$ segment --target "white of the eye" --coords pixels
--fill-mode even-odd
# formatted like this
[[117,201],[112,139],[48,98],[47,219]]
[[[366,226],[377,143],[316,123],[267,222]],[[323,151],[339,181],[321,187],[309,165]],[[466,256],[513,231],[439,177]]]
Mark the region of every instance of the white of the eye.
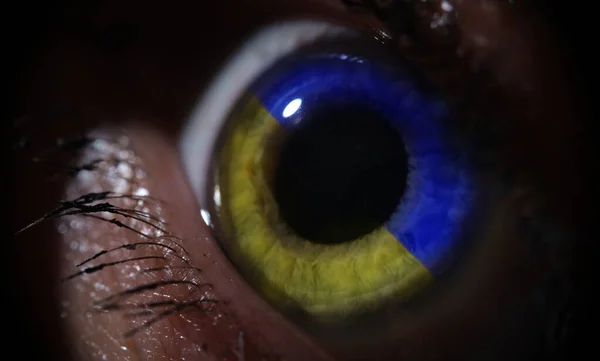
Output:
[[[297,49],[321,39],[333,38],[354,32],[348,28],[317,20],[296,20],[273,24],[261,29],[243,43],[209,85],[199,99],[189,117],[180,138],[179,148],[188,178],[201,207],[205,204],[207,181],[215,139],[235,104],[255,79],[280,59]],[[297,111],[301,104],[294,101],[289,111]]]

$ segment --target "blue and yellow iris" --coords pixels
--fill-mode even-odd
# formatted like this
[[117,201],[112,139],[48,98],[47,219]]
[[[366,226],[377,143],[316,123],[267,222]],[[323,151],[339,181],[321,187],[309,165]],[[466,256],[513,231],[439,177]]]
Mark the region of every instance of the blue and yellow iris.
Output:
[[[281,62],[260,78],[240,102],[233,113],[220,146],[215,175],[215,190],[220,194],[216,218],[226,251],[250,282],[264,297],[282,308],[298,308],[314,316],[324,317],[349,315],[376,308],[385,303],[409,299],[430,285],[448,266],[464,218],[469,208],[471,195],[469,177],[459,157],[444,144],[443,129],[448,116],[447,108],[428,94],[414,79],[379,60],[371,60],[361,55],[319,51],[306,53]],[[282,221],[271,187],[277,155],[276,140],[295,130],[315,104],[342,104],[360,101],[383,115],[397,128],[405,142],[411,166],[407,189],[396,211],[387,222],[370,233],[350,241],[336,244],[320,244],[300,237]]]

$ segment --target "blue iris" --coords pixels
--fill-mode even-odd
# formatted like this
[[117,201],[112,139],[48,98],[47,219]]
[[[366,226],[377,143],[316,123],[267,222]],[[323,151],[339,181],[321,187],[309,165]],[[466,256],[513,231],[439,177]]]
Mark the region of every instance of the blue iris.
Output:
[[398,130],[405,144],[410,166],[406,190],[396,210],[385,225],[389,232],[407,248],[417,259],[435,275],[441,275],[452,261],[467,214],[472,208],[474,196],[473,185],[465,162],[461,154],[448,144],[445,132],[451,121],[448,107],[409,72],[387,62],[384,57],[375,57],[331,51],[316,51],[294,56],[282,61],[261,77],[252,87],[252,91],[271,114],[285,129],[292,131],[317,107],[329,106],[338,107],[348,104],[360,104],[382,115]]

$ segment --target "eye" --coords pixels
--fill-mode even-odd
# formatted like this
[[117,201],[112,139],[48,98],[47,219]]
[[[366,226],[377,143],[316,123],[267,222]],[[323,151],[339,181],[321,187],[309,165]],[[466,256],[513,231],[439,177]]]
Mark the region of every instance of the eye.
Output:
[[[408,300],[430,286],[436,276],[442,276],[453,259],[466,214],[473,208],[475,189],[462,150],[451,144],[445,131],[452,126],[451,112],[441,97],[397,54],[372,37],[325,24],[309,39],[306,32],[320,28],[311,22],[296,21],[272,26],[256,34],[223,71],[200,103],[182,139],[182,152],[190,178],[203,207],[203,217],[233,262],[259,293],[276,307],[289,314],[306,314],[315,319],[329,322],[379,309],[384,305]],[[278,55],[260,62],[265,71],[254,73],[253,56],[266,53]],[[234,95],[226,89],[232,85],[247,85],[234,103],[229,101]],[[206,109],[217,109],[227,99],[232,108],[222,107],[218,113],[206,114]],[[213,128],[205,119],[222,120],[222,126]],[[251,82],[238,81],[240,72],[246,78],[253,78]],[[213,144],[205,138],[212,137],[218,140]]]
[[[582,188],[573,128],[579,123],[570,80],[538,14],[524,3],[483,1],[351,1],[337,2],[260,0],[264,7],[251,2],[225,1],[178,5],[108,6],[90,19],[77,17],[49,49],[24,98],[28,109],[40,109],[43,116],[23,122],[27,142],[18,142],[14,180],[17,239],[16,274],[28,301],[23,308],[35,320],[25,325],[38,341],[59,339],[83,359],[329,360],[333,357],[352,360],[529,358],[534,353],[554,354],[569,324],[569,287],[574,203]],[[51,119],[45,109],[72,109]]]

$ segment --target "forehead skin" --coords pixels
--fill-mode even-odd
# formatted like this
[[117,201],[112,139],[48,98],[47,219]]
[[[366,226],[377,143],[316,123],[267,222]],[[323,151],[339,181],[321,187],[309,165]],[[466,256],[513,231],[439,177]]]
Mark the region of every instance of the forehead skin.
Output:
[[[94,7],[85,6],[68,16],[51,38],[45,50],[35,60],[21,98],[24,110],[33,111],[57,107],[75,107],[90,118],[75,117],[50,124],[47,118],[34,119],[30,129],[45,129],[40,139],[47,141],[88,130],[92,126],[111,132],[117,129],[131,138],[127,149],[135,154],[148,175],[142,181],[152,196],[167,202],[160,210],[171,232],[184,239],[192,264],[204,271],[197,281],[214,284],[214,296],[220,300],[217,311],[223,316],[216,327],[213,319],[199,312],[191,312],[184,318],[173,316],[146,333],[124,340],[120,337],[130,324],[118,315],[94,316],[93,321],[87,321],[86,307],[90,302],[90,292],[98,292],[97,283],[117,289],[123,286],[113,273],[103,273],[94,278],[78,281],[65,292],[57,288],[59,276],[73,272],[61,262],[70,257],[81,259],[85,254],[62,246],[79,239],[81,233],[58,234],[54,224],[42,224],[23,236],[27,247],[19,248],[16,270],[25,286],[22,292],[30,309],[38,310],[34,337],[50,341],[49,351],[61,360],[69,350],[75,350],[77,359],[101,359],[102,354],[118,359],[157,359],[180,358],[183,349],[198,346],[202,349],[194,354],[197,360],[236,359],[242,333],[246,359],[328,360],[358,357],[384,359],[460,359],[476,344],[508,354],[528,342],[526,325],[533,322],[527,314],[536,306],[528,298],[540,281],[538,273],[526,271],[530,260],[514,224],[516,195],[510,193],[493,211],[494,222],[485,225],[487,240],[470,267],[478,267],[479,272],[465,276],[459,287],[428,311],[406,319],[406,323],[395,328],[383,346],[365,342],[365,348],[352,355],[339,348],[322,344],[297,328],[256,295],[229,263],[201,220],[197,205],[181,167],[177,146],[177,138],[188,111],[229,54],[250,34],[264,24],[287,18],[316,17],[355,27],[383,26],[372,16],[348,14],[338,1],[231,0],[227,1],[150,2],[144,1],[105,1]],[[464,14],[460,25],[481,37],[466,37],[462,42],[466,52],[483,54],[493,46],[527,48],[516,35],[523,24],[507,16],[503,9],[493,9],[497,2],[466,0],[457,5]],[[41,189],[38,182],[44,174],[24,168],[15,175],[14,191],[22,201],[16,215],[17,224],[26,224],[48,210],[63,196],[65,185],[55,183]],[[507,62],[502,78],[510,80],[511,74],[536,74],[533,83],[552,73],[551,88],[567,82],[557,62],[547,61],[542,70],[530,62]],[[544,108],[557,119],[555,133],[568,134],[564,118],[574,107],[567,97],[556,102],[556,94],[544,93],[537,102],[553,100],[554,108]],[[95,224],[95,233],[87,236],[93,245],[106,249],[108,237],[132,238],[129,232]],[[68,301],[76,312],[65,322],[61,321],[56,302],[40,302],[41,298]],[[567,135],[556,142],[567,148],[571,146]],[[543,33],[536,25],[528,25],[531,34]],[[83,193],[93,191],[85,185],[76,188]],[[526,51],[535,53],[543,48],[539,44]],[[519,320],[518,325],[502,323],[506,319]],[[201,330],[189,328],[189,320],[199,325]],[[493,265],[483,262],[492,256],[496,261]],[[507,280],[520,279],[516,284],[508,285]],[[503,346],[497,345],[496,339],[506,340]],[[58,324],[66,325],[65,330],[57,329]],[[175,341],[182,334],[185,341]],[[499,37],[500,28],[506,36]]]

